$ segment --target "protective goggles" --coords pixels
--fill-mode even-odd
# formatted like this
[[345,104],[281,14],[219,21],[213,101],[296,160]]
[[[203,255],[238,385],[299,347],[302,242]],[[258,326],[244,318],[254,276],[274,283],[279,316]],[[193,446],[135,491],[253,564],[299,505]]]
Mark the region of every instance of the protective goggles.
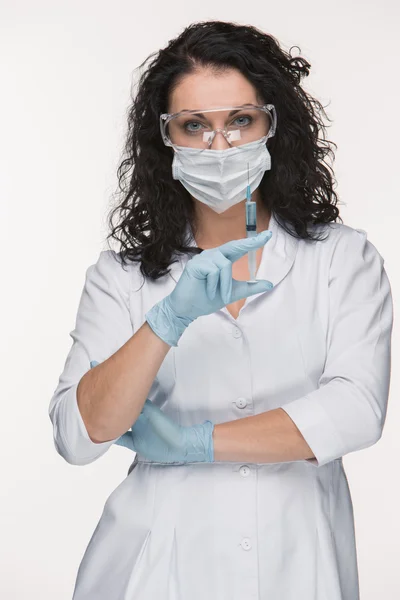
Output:
[[201,150],[210,148],[217,133],[221,133],[231,147],[244,145],[263,138],[267,139],[273,137],[276,131],[277,121],[276,111],[274,105],[268,104],[259,106],[251,104],[246,105],[222,107],[210,109],[183,110],[172,114],[165,113],[160,115],[160,130],[163,141],[166,146],[171,146],[179,152],[179,147],[193,148]]

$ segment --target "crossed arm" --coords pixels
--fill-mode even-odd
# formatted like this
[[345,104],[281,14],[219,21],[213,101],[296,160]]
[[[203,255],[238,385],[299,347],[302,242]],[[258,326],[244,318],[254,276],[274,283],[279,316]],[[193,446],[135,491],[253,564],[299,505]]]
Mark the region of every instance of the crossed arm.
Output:
[[[337,238],[329,267],[328,282],[330,319],[327,334],[327,359],[316,389],[299,398],[291,399],[282,407],[249,417],[213,425],[214,461],[265,463],[309,460],[321,466],[332,460],[376,443],[381,436],[386,414],[390,378],[391,336],[393,320],[393,307],[389,281],[383,266],[383,259],[362,231],[343,228]],[[132,325],[123,290],[129,287],[127,281],[119,281],[112,296],[110,282],[117,279],[112,255],[104,251],[96,264],[88,270],[75,329],[71,333],[74,341],[50,404],[49,414],[53,424],[55,445],[59,453],[71,464],[87,464],[97,459],[119,440],[118,434],[137,418],[137,405],[133,411],[131,390],[135,389],[138,397],[145,396],[169,346],[144,326],[126,341]],[[87,407],[97,406],[103,427],[95,430],[95,437],[106,441],[94,442],[85,426],[84,416],[91,411],[81,412],[77,400],[78,383],[87,370],[89,356],[99,356],[107,366],[103,370],[103,376],[87,380]],[[116,348],[123,360],[103,360]]]
[[259,414],[220,424],[216,424],[213,431],[214,461],[232,461],[258,463],[266,463],[292,461],[314,458],[313,453],[295,424],[283,409],[279,408]]

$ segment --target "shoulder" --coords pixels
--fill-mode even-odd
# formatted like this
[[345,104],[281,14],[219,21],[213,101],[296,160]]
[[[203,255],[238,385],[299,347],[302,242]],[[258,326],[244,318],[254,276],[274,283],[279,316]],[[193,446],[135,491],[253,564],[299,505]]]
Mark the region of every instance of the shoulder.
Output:
[[[334,252],[344,253],[348,251],[353,251],[356,253],[361,253],[376,254],[383,262],[383,259],[378,250],[371,240],[369,239],[368,232],[361,228],[357,228],[341,223],[334,223],[333,226],[332,244]],[[349,260],[352,256],[348,256]]]
[[364,229],[350,226],[339,222],[313,225],[312,230],[313,235],[317,234],[320,239],[312,242],[305,240],[304,247],[306,251],[304,260],[318,264],[322,272],[328,275],[329,280],[339,274],[342,277],[354,275],[360,271],[380,273],[384,267],[384,259],[368,237],[368,233]]
[[104,288],[118,287],[120,291],[128,294],[138,280],[140,273],[140,263],[127,260],[126,264],[122,263],[121,252],[110,249],[100,251],[96,261],[87,268],[86,273],[86,277],[96,282]]
[[[323,243],[326,244],[326,250],[332,257],[336,254],[342,254],[353,251],[356,253],[366,251],[379,253],[369,238],[367,231],[361,228],[352,227],[343,223],[335,222],[326,224],[314,226],[314,230],[321,234]],[[351,254],[347,257],[351,260]]]
[[364,239],[367,237],[367,233],[364,229],[352,227],[343,223],[337,222],[326,224],[332,233],[332,238],[334,238],[334,243],[336,243],[341,239],[345,240],[358,239]]
[[384,259],[376,247],[368,238],[368,233],[364,229],[349,226],[342,223],[334,223],[330,224],[325,264],[327,270],[329,282],[341,280],[349,282],[348,285],[367,286],[367,281],[378,282],[382,280],[382,274],[385,270],[384,265]]
[[355,228],[340,222],[331,222],[329,223],[319,224],[313,225],[311,229],[313,233],[318,233],[323,237],[323,241],[327,242],[329,246],[335,245],[340,242],[340,240],[365,239],[367,236],[367,232],[360,228]]

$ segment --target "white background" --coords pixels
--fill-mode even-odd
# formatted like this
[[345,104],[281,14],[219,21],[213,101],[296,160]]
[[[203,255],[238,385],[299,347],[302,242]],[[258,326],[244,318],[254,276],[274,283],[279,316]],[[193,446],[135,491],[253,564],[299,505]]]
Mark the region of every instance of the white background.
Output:
[[[215,19],[254,25],[278,38],[285,50],[297,44],[313,69],[302,85],[322,102],[334,123],[328,129],[328,138],[338,144],[335,165],[343,221],[350,226],[364,229],[385,260],[396,306],[400,277],[397,260],[400,250],[398,230],[399,116],[399,57],[398,45],[399,5],[396,0],[336,0],[333,4],[317,0],[237,3],[211,0],[199,3],[154,1],[4,1],[0,5],[1,92],[0,96],[1,292],[1,421],[0,597],[8,599],[70,600],[78,566],[108,496],[126,475],[134,455],[125,448],[113,446],[102,459],[84,467],[68,465],[55,451],[47,408],[71,343],[69,332],[73,329],[86,269],[106,246],[106,212],[117,185],[116,172],[120,156],[135,67],[193,21]],[[394,600],[400,598],[399,559],[400,555],[399,380],[395,373],[399,358],[398,335],[394,324],[391,391],[384,435],[376,445],[343,458],[354,504],[360,577],[361,600]]]

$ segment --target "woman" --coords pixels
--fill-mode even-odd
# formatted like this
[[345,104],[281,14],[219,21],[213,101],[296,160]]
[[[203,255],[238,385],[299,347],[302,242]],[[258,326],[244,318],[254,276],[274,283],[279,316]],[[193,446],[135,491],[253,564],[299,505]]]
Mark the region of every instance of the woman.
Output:
[[[111,493],[82,560],[75,585],[74,600],[219,600],[252,599],[357,600],[359,595],[352,501],[341,457],[372,445],[380,439],[386,415],[390,375],[391,292],[382,257],[363,231],[339,223],[332,172],[323,159],[333,151],[323,137],[322,106],[303,91],[299,80],[309,73],[309,62],[286,54],[273,37],[252,27],[222,22],[204,22],[191,25],[154,56],[140,80],[130,113],[126,153],[118,174],[124,198],[110,215],[111,237],[120,241],[122,251],[105,250],[87,271],[70,351],[50,405],[56,449],[71,464],[86,465],[101,457],[115,442],[137,452],[126,479]],[[246,193],[248,184],[257,210],[257,238],[246,238]],[[256,253],[257,282],[251,281],[248,251]]]

